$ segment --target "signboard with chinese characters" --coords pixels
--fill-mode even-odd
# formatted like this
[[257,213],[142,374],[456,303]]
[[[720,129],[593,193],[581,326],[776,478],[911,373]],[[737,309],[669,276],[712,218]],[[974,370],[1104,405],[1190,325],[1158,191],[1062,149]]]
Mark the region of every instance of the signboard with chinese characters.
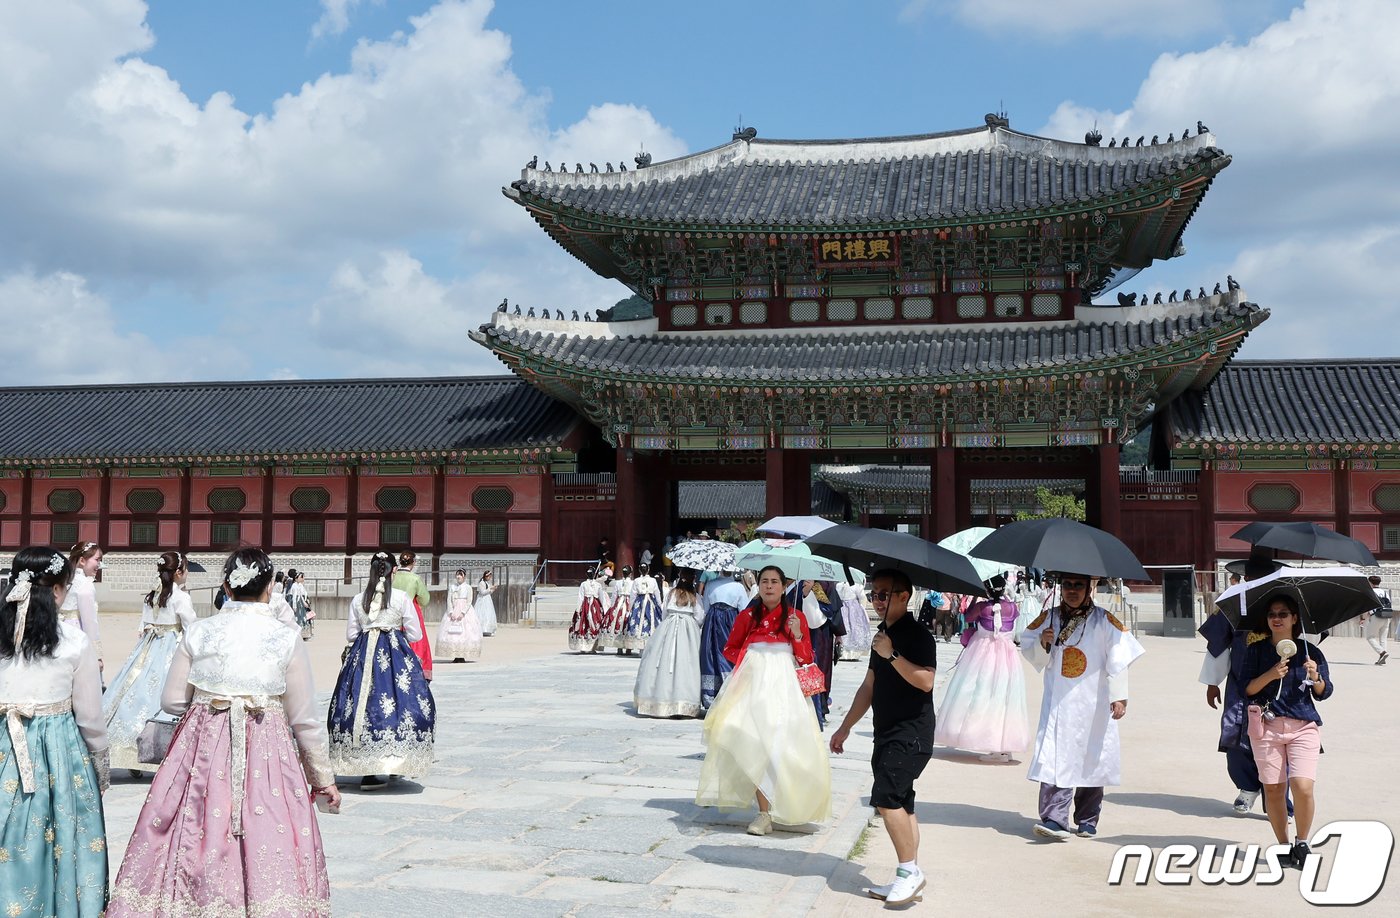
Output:
[[817,240],[813,241],[816,266],[823,269],[846,267],[892,267],[898,265],[899,255],[896,236],[878,236],[865,238]]

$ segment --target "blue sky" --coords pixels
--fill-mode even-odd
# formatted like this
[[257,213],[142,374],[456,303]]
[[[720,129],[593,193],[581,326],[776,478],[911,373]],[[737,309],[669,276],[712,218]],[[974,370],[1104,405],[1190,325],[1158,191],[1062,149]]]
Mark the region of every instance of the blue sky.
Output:
[[[498,193],[527,158],[616,161],[644,145],[660,159],[724,143],[740,118],[768,138],[902,135],[972,126],[1000,106],[1021,130],[1078,140],[1095,121],[1108,136],[1175,133],[1203,119],[1234,158],[1186,232],[1188,256],[1155,267],[1129,284],[1140,291],[1207,286],[1232,273],[1275,315],[1247,343],[1244,356],[1372,356],[1400,351],[1363,331],[1396,318],[1384,274],[1400,252],[1400,194],[1387,167],[1398,135],[1400,5],[1379,0],[1177,0],[1169,17],[1149,0],[946,0],[659,3],[450,0],[58,0],[0,8],[0,112],[20,140],[0,156],[0,312],[43,317],[52,346],[37,354],[12,340],[0,345],[0,383],[501,372],[493,357],[465,338],[500,299],[580,310],[608,305],[627,291],[592,276]],[[1331,321],[1342,303],[1355,325]]]

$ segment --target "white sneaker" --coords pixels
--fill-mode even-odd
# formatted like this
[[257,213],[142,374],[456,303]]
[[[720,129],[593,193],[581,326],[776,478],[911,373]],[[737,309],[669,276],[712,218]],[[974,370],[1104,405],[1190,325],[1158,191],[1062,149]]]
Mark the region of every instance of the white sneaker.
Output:
[[866,887],[862,890],[864,894],[871,898],[882,900],[886,900],[894,884],[892,882],[887,884],[876,886]]
[[747,828],[747,834],[758,836],[765,836],[771,834],[772,830],[772,822],[770,814],[766,812],[759,812]]
[[896,869],[896,875],[885,898],[886,907],[896,907],[908,904],[918,899],[926,884],[925,875],[917,867],[912,871],[908,871],[902,868]]
[[988,753],[979,755],[979,760],[987,763],[1006,764],[1011,761],[1011,757],[1010,753]]
[[1235,812],[1240,815],[1247,815],[1251,810],[1260,795],[1260,791],[1240,791],[1234,803],[1233,807]]

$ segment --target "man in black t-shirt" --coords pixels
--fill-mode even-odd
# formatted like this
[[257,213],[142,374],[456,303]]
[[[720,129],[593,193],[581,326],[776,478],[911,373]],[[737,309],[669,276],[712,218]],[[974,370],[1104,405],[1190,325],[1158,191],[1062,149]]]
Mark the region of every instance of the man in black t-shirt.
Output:
[[877,572],[870,581],[875,608],[882,621],[872,642],[869,669],[839,729],[831,736],[831,752],[841,754],[851,729],[873,707],[874,744],[871,804],[880,812],[900,862],[893,883],[864,890],[869,896],[886,900],[887,905],[900,906],[920,899],[926,881],[917,864],[919,830],[914,811],[914,784],[931,757],[935,725],[935,716],[932,693],[936,671],[936,642],[927,629],[920,625],[908,607],[913,592],[909,578],[900,571],[888,570]]

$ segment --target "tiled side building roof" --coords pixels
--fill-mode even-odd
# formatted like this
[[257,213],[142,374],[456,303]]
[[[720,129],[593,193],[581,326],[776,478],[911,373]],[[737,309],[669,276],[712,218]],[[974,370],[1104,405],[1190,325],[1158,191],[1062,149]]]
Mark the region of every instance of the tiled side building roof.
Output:
[[0,464],[79,463],[103,460],[203,460],[318,456],[322,458],[399,455],[405,458],[442,457],[469,450],[529,450],[558,445],[580,421],[571,409],[517,378],[506,376],[427,379],[386,379],[234,382],[4,388],[0,392]]
[[1247,448],[1253,445],[1299,445],[1400,444],[1400,359],[1380,359],[1248,361],[1239,359],[1226,366],[1205,391],[1189,393],[1172,403],[1169,422],[1174,444],[1189,448],[1196,445],[1229,445]]

